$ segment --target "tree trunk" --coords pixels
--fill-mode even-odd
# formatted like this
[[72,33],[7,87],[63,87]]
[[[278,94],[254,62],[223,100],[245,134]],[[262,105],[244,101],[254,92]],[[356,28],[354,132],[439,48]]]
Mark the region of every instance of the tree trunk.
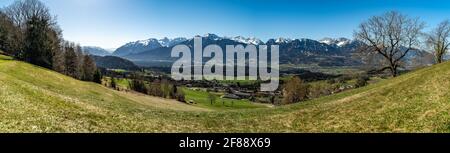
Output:
[[439,55],[437,58],[437,63],[439,63],[437,64],[442,63],[443,59],[442,60],[442,55]]
[[397,77],[397,67],[393,65],[390,66],[391,76],[393,77]]

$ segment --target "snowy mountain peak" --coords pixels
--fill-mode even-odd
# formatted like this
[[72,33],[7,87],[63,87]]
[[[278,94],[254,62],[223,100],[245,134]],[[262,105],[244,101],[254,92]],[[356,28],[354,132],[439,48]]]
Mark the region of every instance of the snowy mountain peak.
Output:
[[281,37],[279,38],[274,42],[279,43],[288,43],[292,41],[292,39],[287,38],[283,38]]
[[331,38],[324,38],[318,41],[321,43],[325,43],[323,44],[331,45],[335,43],[335,40]]
[[149,38],[151,39],[144,40],[140,40],[133,42],[128,43],[128,45],[132,46],[133,45],[138,45],[147,46],[158,43],[158,40],[153,38]]
[[163,38],[157,41],[159,42],[161,46],[168,47],[170,47],[178,44],[183,42],[187,40],[186,38],[178,37],[179,38],[170,39],[166,37]]
[[170,42],[172,40],[166,37],[163,38],[158,40],[159,43],[163,46],[168,46],[168,45]]
[[340,47],[350,44],[352,41],[350,39],[344,38],[332,39],[334,38],[325,38],[321,40],[318,42],[323,43],[329,45],[335,45],[339,47]]
[[131,42],[125,45],[126,46],[137,46],[135,45],[144,46],[153,46],[166,47],[170,47],[180,43],[187,40],[186,38],[182,38],[182,37],[172,39],[165,37],[164,38],[157,40],[159,39],[152,38],[145,40],[140,40],[133,42]]
[[234,40],[234,41],[246,44],[259,45],[264,44],[261,40],[254,37],[247,38],[240,36],[238,36],[231,39]]
[[217,40],[215,41],[219,40],[224,39],[220,37],[215,34],[209,33],[206,34],[202,37],[207,38],[213,40]]

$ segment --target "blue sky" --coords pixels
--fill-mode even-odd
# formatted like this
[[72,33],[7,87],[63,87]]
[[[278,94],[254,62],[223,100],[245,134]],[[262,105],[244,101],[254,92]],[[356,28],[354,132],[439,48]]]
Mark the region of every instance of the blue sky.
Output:
[[[450,18],[450,1],[423,0],[308,0],[210,0],[42,0],[58,18],[58,22],[63,30],[64,37],[68,40],[80,43],[82,45],[89,45],[107,48],[116,48],[127,42],[148,38],[175,37],[191,37],[208,33],[213,33],[223,36],[232,36],[257,37],[265,41],[270,38],[286,37],[291,38],[305,38],[320,39],[324,37],[345,37],[352,38],[353,32],[361,22],[374,15],[379,15],[386,11],[396,10],[414,17],[419,17],[427,23],[428,29],[443,20]],[[0,6],[7,6],[15,0],[0,0]]]

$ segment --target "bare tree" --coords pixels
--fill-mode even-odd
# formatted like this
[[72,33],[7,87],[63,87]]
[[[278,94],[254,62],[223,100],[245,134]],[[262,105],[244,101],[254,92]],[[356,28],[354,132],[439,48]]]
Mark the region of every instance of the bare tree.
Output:
[[28,21],[33,17],[41,19],[49,20],[50,21],[54,21],[52,17],[48,8],[49,7],[46,7],[44,3],[43,3],[38,0],[16,0],[13,4],[5,8],[5,13],[11,18],[14,23],[22,29],[25,29]]
[[[16,58],[38,65],[49,68],[54,68],[53,63],[56,59],[52,56],[56,56],[61,49],[60,43],[62,42],[62,31],[58,26],[55,17],[52,17],[48,8],[45,4],[38,0],[16,0],[15,2],[2,10],[2,11],[7,18],[16,28],[9,37],[9,40],[14,40],[8,42],[7,46]],[[9,30],[10,33],[13,30]]]
[[53,57],[53,70],[54,70],[60,73],[65,73],[65,49],[66,49],[64,40],[62,39],[61,38],[59,45],[57,45],[58,49],[58,51],[55,51]]
[[401,65],[402,59],[412,50],[420,44],[418,39],[425,24],[417,19],[419,18],[411,18],[398,12],[392,11],[384,14],[380,16],[376,16],[372,17],[367,21],[363,22],[355,33],[355,38],[360,41],[367,45],[362,45],[361,51],[369,53],[375,53],[380,55],[384,58],[386,62],[381,70],[390,70],[392,76],[395,77],[398,75],[398,69]]
[[10,18],[4,14],[2,10],[0,10],[0,50],[2,50],[6,52],[7,54],[14,55],[16,54],[16,49],[17,51],[20,45],[18,45],[14,42],[16,42],[19,34],[20,34],[20,30],[15,26]]
[[[4,12],[4,13],[18,29],[15,39],[15,43],[12,45],[19,46],[24,46],[25,42],[24,41],[26,35],[25,33],[29,22],[32,18],[36,18],[40,20],[43,20],[48,22],[50,28],[57,29],[59,28],[56,22],[56,18],[52,17],[48,8],[43,3],[38,0],[16,0],[14,3],[1,10]],[[22,48],[17,48],[16,46],[15,50],[22,50]]]
[[310,88],[308,84],[307,84],[297,76],[294,76],[285,83],[285,86],[283,92],[283,102],[286,104],[288,104],[300,102],[306,100],[308,97],[309,88]]
[[448,20],[444,20],[446,21],[441,22],[437,27],[430,32],[427,36],[426,42],[428,47],[432,49],[437,63],[442,63],[444,59],[444,56],[447,52],[450,45],[450,40],[449,42],[450,34],[450,21]]

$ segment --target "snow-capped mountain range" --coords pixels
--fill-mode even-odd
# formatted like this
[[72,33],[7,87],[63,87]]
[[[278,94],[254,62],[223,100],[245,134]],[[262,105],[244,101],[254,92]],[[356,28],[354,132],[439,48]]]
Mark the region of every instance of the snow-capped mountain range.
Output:
[[[266,42],[254,37],[245,37],[241,36],[229,37],[223,37],[209,33],[202,36],[203,42],[204,47],[211,44],[215,44],[225,48],[226,45],[237,45],[241,44],[254,45],[279,45],[280,63],[283,64],[315,64],[321,66],[351,66],[360,65],[361,61],[353,58],[353,54],[364,44],[358,41],[345,38],[325,38],[320,40],[316,40],[304,38],[301,39],[281,38],[270,39]],[[188,39],[181,37],[176,38],[166,38],[158,39],[152,38],[145,40],[141,40],[128,43],[115,50],[115,51],[112,55],[124,58],[134,62],[141,66],[160,66],[163,64],[170,65],[175,59],[170,56],[172,47],[179,44],[184,44],[191,48],[192,48],[194,43],[193,38]],[[109,54],[105,52],[98,52],[102,48],[90,47],[89,52],[94,55],[98,55],[103,56]],[[417,56],[422,56],[428,54],[417,51],[421,53],[416,55],[413,53],[406,58],[413,58]]]
[[183,42],[187,40],[188,39],[180,37],[178,38],[170,39],[166,37],[162,39],[159,39],[158,42],[159,42],[161,46],[168,47],[174,46]]
[[340,47],[350,44],[352,41],[346,38],[340,38],[336,39],[330,38],[325,38],[321,40],[319,40],[319,42],[324,43],[328,45],[335,45]]
[[[231,37],[223,37],[210,33],[197,37],[202,37],[203,41],[203,46],[214,44],[221,46],[223,49],[227,45],[237,45],[241,44],[254,45],[279,45],[280,57],[280,63],[308,64],[315,63],[321,65],[353,65],[358,64],[358,62],[350,58],[352,53],[355,51],[359,44],[357,41],[353,41],[349,39],[341,38],[334,39],[328,38],[319,41],[305,38],[300,39],[282,38],[270,39],[266,42],[254,37],[245,37],[241,36]],[[129,43],[116,50],[114,55],[123,57],[132,61],[137,62],[141,65],[152,64],[160,64],[161,61],[165,61],[169,63],[174,59],[170,57],[171,47],[177,44],[184,44],[192,48],[194,43],[193,38],[189,39],[183,38],[178,38],[179,41],[171,43],[171,45],[166,45],[169,43],[162,43],[162,39],[149,39],[149,41],[138,41]],[[174,40],[166,38],[169,40]]]
[[288,38],[283,38],[281,37],[277,39],[276,38],[275,42],[280,44],[283,43],[287,43],[292,42],[292,39]]
[[196,36],[199,37],[208,38],[206,39],[217,41],[226,39],[235,41],[241,43],[245,44],[260,45],[265,43],[258,38],[252,37],[247,38],[242,36],[230,37],[226,37],[228,36],[221,37],[215,34],[213,34],[209,33],[202,36]]
[[246,38],[241,36],[237,36],[230,39],[241,43],[247,44],[258,45],[264,44],[264,42],[259,39],[258,39],[254,37]]
[[[171,47],[193,39],[193,38],[189,39],[181,37],[171,39],[166,37],[165,38],[159,39],[152,38],[145,40],[140,40],[128,43],[118,48],[112,55],[119,56],[126,56],[132,54],[139,54],[139,53],[159,48],[164,47]],[[261,45],[266,44],[260,39],[253,37],[245,37],[241,36],[229,37],[221,37],[215,34],[209,33],[202,36],[197,36],[204,38],[208,40],[216,41],[229,40],[233,41],[237,43],[257,45]],[[339,38],[335,39],[331,38],[325,38],[317,42],[337,47],[342,47],[352,43],[352,40],[344,38]],[[286,44],[292,42],[297,39],[283,38],[279,38],[275,39],[272,39],[267,42],[274,40],[275,43],[280,44]],[[308,39],[300,39],[303,40],[310,40]]]
[[164,47],[171,47],[175,45],[179,44],[187,40],[186,38],[178,38],[170,39],[166,37],[165,38],[159,39],[152,38],[145,40],[140,40],[133,42],[128,43],[118,48],[113,54],[113,55],[118,56],[123,56],[131,54],[135,54],[150,50],[159,48]]

